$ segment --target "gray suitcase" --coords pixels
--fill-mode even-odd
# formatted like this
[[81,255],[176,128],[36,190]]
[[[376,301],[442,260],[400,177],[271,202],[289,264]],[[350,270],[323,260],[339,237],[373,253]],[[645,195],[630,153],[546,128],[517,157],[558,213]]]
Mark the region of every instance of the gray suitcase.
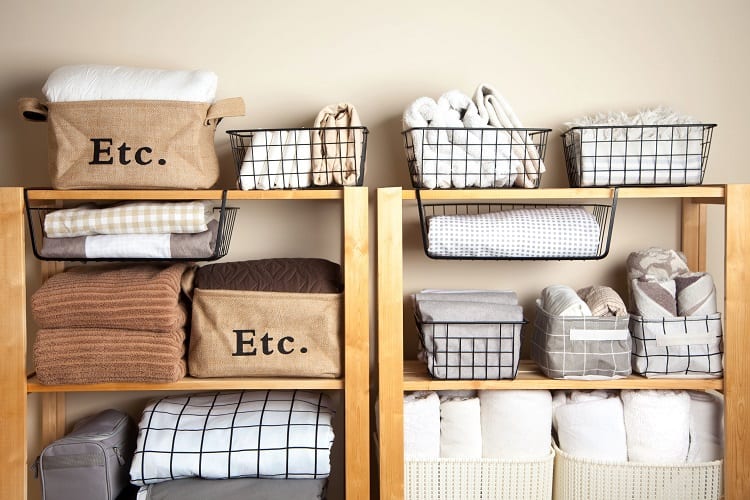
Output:
[[43,500],[114,500],[129,485],[129,469],[136,442],[137,428],[131,418],[121,411],[110,409],[78,421],[69,434],[45,447],[36,461],[36,471],[41,479]]

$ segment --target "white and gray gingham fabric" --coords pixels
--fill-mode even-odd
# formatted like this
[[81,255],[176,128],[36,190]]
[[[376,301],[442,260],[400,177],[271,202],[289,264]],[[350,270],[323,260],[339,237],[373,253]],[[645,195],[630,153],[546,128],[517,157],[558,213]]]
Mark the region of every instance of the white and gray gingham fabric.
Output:
[[105,208],[98,208],[90,204],[68,209],[55,210],[46,215],[44,222],[45,235],[50,238],[84,236],[99,234],[135,234],[196,233],[206,231],[208,222],[213,219],[213,207],[209,201],[189,201],[187,202],[128,202]]
[[524,208],[478,214],[458,215],[438,215],[428,218],[428,252],[432,255],[447,257],[512,257],[535,258],[576,257],[592,257],[597,255],[600,238],[600,227],[595,217],[582,207],[550,207]]
[[[628,330],[629,316],[593,317],[569,316],[558,316],[550,315],[537,303],[530,353],[532,358],[547,377],[559,379],[571,378],[582,379],[621,378],[631,374],[631,339]],[[622,330],[624,336],[624,340],[571,340],[571,329],[593,331],[598,330],[613,331]]]
[[245,477],[292,479],[308,479],[327,478],[330,472],[330,451],[334,437],[331,421],[333,414],[329,397],[323,393],[300,391],[271,390],[249,391],[244,390],[172,396],[163,398],[147,406],[139,423],[139,433],[130,471],[131,483],[141,486],[173,479],[196,477],[207,479],[223,479]]
[[650,378],[717,378],[723,375],[723,338],[720,312],[710,315],[649,318],[631,315],[630,320],[630,330],[633,344],[632,357],[632,366],[634,372]]

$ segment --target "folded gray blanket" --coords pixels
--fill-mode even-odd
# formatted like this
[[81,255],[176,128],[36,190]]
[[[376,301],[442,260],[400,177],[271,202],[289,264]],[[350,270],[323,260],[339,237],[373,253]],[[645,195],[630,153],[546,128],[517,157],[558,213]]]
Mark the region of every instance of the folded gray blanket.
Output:
[[451,301],[474,302],[514,305],[518,303],[517,295],[514,291],[506,290],[424,290],[414,295],[414,299],[417,303],[423,300],[440,301]]
[[327,479],[267,479],[245,478],[214,480],[193,478],[166,481],[142,487],[139,493],[138,500],[168,500],[172,499],[189,500],[204,500],[210,498],[225,500],[275,500],[284,499],[307,500],[322,500]]

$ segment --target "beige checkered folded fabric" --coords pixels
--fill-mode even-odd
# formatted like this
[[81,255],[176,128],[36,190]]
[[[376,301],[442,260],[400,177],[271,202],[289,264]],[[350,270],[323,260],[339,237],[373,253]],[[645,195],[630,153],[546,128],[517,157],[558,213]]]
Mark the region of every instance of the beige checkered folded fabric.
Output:
[[90,204],[68,209],[57,210],[50,213],[45,217],[44,228],[47,238],[63,237],[86,236],[100,234],[113,234],[196,233],[206,231],[208,222],[213,218],[212,204],[207,201],[191,201],[187,202],[129,202],[105,208],[97,208]]

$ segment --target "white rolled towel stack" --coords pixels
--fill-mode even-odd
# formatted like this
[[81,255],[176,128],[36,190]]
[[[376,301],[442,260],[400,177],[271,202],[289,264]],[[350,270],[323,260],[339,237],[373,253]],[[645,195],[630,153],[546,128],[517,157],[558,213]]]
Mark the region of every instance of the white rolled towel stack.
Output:
[[486,458],[494,458],[520,460],[527,460],[543,458],[549,454],[551,442],[552,396],[548,390],[483,390],[478,392],[481,409],[482,456]]
[[628,457],[631,462],[661,463],[670,464],[686,462],[690,440],[690,411],[691,397],[684,391],[660,390],[622,390],[621,395],[627,439]]
[[403,432],[404,438],[404,457],[410,459],[439,458],[441,441],[440,430],[440,400],[436,392],[416,392],[404,396],[403,419],[404,428]]

